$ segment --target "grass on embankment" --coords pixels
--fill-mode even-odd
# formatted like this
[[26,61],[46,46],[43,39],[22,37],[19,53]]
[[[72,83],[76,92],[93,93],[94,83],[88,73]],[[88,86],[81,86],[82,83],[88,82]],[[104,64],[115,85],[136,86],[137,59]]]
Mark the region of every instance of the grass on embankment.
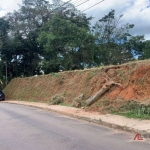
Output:
[[119,108],[117,109],[119,110],[111,110],[111,113],[114,114],[125,116],[129,118],[133,118],[146,119],[150,119],[150,104],[148,105],[140,104],[139,102],[133,101],[129,101],[129,102],[125,104]]

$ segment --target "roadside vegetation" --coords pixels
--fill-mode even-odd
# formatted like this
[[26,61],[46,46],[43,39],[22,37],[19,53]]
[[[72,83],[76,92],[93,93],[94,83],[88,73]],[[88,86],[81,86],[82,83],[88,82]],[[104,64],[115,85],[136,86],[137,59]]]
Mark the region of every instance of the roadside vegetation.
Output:
[[[144,39],[144,35],[138,35],[136,36],[129,34],[136,24],[129,23],[125,24],[122,22],[123,18],[123,14],[115,14],[115,10],[111,10],[101,18],[97,18],[96,22],[92,27],[91,23],[93,20],[92,16],[88,17],[82,12],[76,9],[74,5],[68,2],[66,3],[60,0],[53,0],[51,4],[45,0],[22,0],[22,3],[19,9],[14,11],[13,13],[9,13],[0,19],[0,79],[6,82],[16,77],[26,77],[43,74],[43,73],[47,74],[52,73],[57,76],[55,72],[72,70],[98,67],[108,65],[116,65],[135,60],[135,58],[142,59],[146,59],[150,58],[150,41]],[[7,80],[6,77],[6,68],[7,70]]]
[[138,102],[133,100],[134,101],[130,101],[123,105],[117,109],[111,110],[111,113],[114,114],[121,115],[125,116],[129,118],[135,118],[146,119],[150,119],[150,104],[148,105],[142,104]]

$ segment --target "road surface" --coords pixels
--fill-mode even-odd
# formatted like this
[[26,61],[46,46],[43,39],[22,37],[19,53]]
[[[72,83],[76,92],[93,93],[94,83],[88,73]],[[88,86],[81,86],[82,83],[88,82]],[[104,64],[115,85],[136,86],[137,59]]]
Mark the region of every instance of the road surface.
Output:
[[49,112],[41,109],[19,105],[6,103],[0,103],[0,150],[150,150],[150,140],[138,141],[133,141],[135,135],[133,134],[126,133],[98,125],[84,121],[75,119],[68,117],[55,113]]

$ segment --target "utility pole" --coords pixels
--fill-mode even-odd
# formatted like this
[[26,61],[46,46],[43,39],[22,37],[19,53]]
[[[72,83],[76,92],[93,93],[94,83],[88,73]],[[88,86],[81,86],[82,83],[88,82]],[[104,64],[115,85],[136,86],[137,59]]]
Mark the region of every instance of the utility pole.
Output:
[[6,81],[5,80],[6,84],[7,87],[7,85],[7,60],[5,66],[6,64],[6,69],[5,67],[6,71],[6,75],[5,73],[6,77],[5,75]]

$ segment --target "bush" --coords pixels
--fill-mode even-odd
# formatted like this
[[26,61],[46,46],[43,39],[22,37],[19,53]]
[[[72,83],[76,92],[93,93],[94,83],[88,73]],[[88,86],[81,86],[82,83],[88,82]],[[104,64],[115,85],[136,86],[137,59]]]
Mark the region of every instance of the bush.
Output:
[[49,104],[52,105],[57,105],[64,102],[65,101],[65,97],[61,94],[57,94],[53,96],[52,96],[49,101]]

